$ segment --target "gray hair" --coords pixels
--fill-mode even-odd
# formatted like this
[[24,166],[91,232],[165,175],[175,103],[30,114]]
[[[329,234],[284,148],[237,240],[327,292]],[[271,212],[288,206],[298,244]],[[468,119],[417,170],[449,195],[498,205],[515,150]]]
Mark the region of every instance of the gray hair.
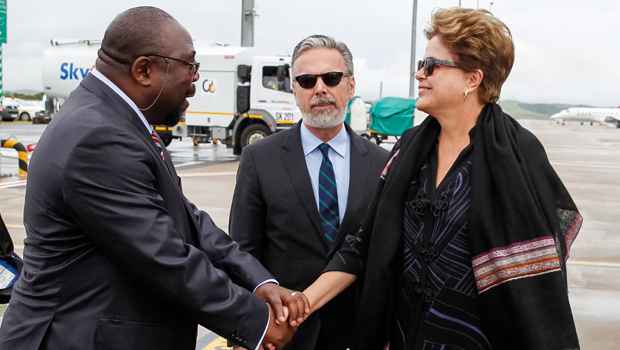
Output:
[[354,75],[354,67],[352,55],[347,45],[342,42],[337,41],[330,37],[325,35],[312,35],[305,38],[296,45],[293,52],[291,65],[294,66],[295,61],[305,52],[312,49],[324,48],[337,50],[343,57],[347,70],[346,74]]

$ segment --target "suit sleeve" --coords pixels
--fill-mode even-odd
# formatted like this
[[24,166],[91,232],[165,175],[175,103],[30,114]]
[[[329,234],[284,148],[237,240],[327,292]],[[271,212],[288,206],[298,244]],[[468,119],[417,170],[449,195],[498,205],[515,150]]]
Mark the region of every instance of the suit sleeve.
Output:
[[237,179],[231,209],[229,225],[230,236],[239,243],[241,249],[255,256],[258,260],[263,261],[264,246],[266,239],[264,231],[265,227],[266,207],[261,191],[258,174],[252,152],[251,146],[244,149],[241,159],[237,175]]
[[259,285],[269,280],[276,282],[274,278],[255,257],[240,248],[239,244],[220,229],[215,224],[207,213],[199,209],[190,202],[188,202],[199,228],[199,240],[201,248],[209,256],[216,267],[225,271],[235,283],[240,285],[253,292]]
[[177,304],[185,312],[191,315],[197,322],[223,336],[234,340],[245,347],[254,349],[262,338],[268,319],[267,306],[243,288],[233,283],[225,272],[217,267],[214,262],[222,259],[216,247],[206,252],[186,243],[183,234],[178,231],[164,204],[164,200],[157,188],[158,184],[155,172],[157,158],[148,152],[148,145],[125,131],[110,127],[98,127],[82,139],[72,152],[66,165],[63,195],[68,208],[80,227],[92,240],[97,248],[132,278],[147,286],[154,293]]

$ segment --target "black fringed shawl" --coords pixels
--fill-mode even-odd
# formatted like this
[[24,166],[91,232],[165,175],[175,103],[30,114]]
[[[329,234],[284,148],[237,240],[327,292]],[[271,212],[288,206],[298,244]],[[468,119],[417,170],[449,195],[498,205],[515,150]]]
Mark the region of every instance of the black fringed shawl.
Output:
[[[568,298],[565,264],[571,244],[581,227],[582,219],[572,199],[547,159],[545,151],[536,137],[503,112],[497,104],[487,104],[481,112],[473,140],[472,171],[472,202],[470,210],[470,248],[478,293],[478,301],[483,331],[495,349],[579,349],[578,340]],[[348,236],[344,248],[331,262],[339,261],[346,266],[347,250],[361,257],[367,257],[361,279],[361,302],[358,326],[360,338],[359,349],[382,349],[389,336],[394,311],[393,285],[399,270],[396,259],[401,236],[403,206],[410,181],[417,176],[439,134],[440,126],[434,118],[430,117],[418,127],[405,134],[395,148],[384,172],[367,220],[358,234]],[[351,266],[341,269],[330,266],[328,270],[351,270]]]

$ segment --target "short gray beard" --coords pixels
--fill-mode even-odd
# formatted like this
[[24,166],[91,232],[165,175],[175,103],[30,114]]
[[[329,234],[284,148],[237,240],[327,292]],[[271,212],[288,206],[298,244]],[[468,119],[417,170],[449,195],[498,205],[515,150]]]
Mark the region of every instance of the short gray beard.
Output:
[[332,128],[338,126],[344,122],[345,116],[344,111],[338,110],[336,114],[330,113],[323,113],[317,114],[302,112],[303,118],[304,123],[308,126],[315,128],[322,129]]

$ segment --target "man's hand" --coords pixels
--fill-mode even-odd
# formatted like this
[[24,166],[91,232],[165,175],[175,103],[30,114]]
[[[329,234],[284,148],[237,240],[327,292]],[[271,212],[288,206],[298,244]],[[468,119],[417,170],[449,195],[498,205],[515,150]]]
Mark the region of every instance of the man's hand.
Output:
[[280,349],[287,343],[291,340],[296,330],[296,328],[290,326],[288,323],[284,322],[280,324],[277,324],[274,316],[274,310],[268,302],[267,304],[269,311],[269,321],[268,328],[262,343],[262,349],[269,350],[273,350]]
[[300,325],[310,313],[310,305],[305,295],[301,292],[294,292],[285,288],[281,287],[274,283],[265,283],[255,291],[255,295],[260,299],[267,302],[273,309],[275,316],[275,324],[278,325],[288,319],[290,326],[295,327]]

